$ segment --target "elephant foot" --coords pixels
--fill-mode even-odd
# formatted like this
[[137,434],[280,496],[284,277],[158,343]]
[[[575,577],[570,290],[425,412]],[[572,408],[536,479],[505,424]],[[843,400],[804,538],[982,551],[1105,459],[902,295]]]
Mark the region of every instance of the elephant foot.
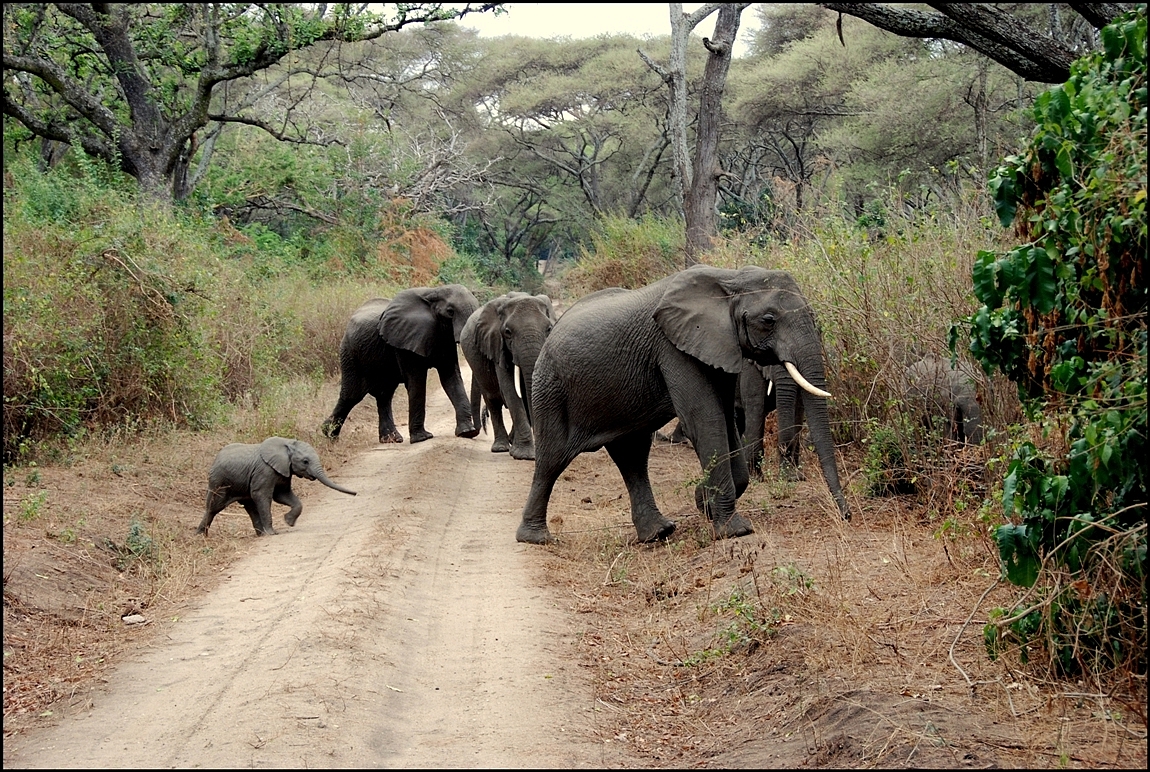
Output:
[[257,529],[255,531],[257,536],[271,536],[277,533],[274,528],[270,528],[265,530]]
[[508,441],[504,439],[505,440],[496,439],[493,443],[491,449],[491,453],[506,453],[510,451],[510,445]]
[[382,432],[379,437],[379,442],[384,444],[397,443],[403,443],[404,439],[401,433],[399,433],[397,429],[393,429],[388,432]]
[[410,440],[412,444],[429,440],[434,436],[432,433],[424,429],[412,430]]
[[512,446],[510,449],[510,454],[512,458],[519,460],[526,460],[533,461],[535,458],[535,451],[533,445],[531,446]]
[[521,543],[542,544],[550,544],[555,542],[556,540],[545,525],[541,528],[532,526],[524,522],[518,528],[516,534],[516,541]]
[[649,543],[666,540],[673,534],[676,528],[676,524],[672,521],[660,515],[655,518],[651,518],[649,522],[641,525],[636,523],[636,528],[637,538],[640,543]]
[[338,439],[340,434],[341,426],[330,422],[326,422],[321,425],[320,430],[321,434],[329,439],[334,440]]
[[294,527],[298,519],[298,514],[295,516],[285,515],[284,519],[286,524],[290,527]]
[[754,532],[752,526],[749,521],[737,513],[733,513],[729,519],[722,523],[717,523],[713,524],[716,538],[734,538],[748,535]]
[[456,436],[464,438],[475,438],[480,432],[479,428],[468,423],[465,427],[457,427],[455,434]]

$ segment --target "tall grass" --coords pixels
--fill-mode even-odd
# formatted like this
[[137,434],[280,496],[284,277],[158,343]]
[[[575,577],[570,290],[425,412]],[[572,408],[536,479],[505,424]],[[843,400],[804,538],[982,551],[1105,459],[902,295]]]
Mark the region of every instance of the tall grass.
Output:
[[8,163],[4,215],[4,462],[26,461],[96,431],[132,429],[154,424],[198,428],[224,421],[231,405],[283,399],[284,383],[301,380],[315,385],[338,371],[338,348],[350,312],[367,298],[392,295],[402,287],[372,278],[316,277],[314,268],[299,260],[279,238],[265,248],[226,223],[179,208],[145,204],[101,165],[89,162],[42,172],[25,160]]

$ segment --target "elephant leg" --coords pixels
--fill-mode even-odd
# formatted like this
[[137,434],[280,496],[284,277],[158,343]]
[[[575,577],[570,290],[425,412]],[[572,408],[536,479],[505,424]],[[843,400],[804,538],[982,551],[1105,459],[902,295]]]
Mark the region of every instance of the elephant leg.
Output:
[[781,472],[785,479],[792,481],[801,481],[806,479],[799,466],[801,449],[800,432],[804,418],[803,402],[799,396],[797,383],[780,383],[777,404],[778,426],[778,438]]
[[259,509],[253,500],[249,499],[242,499],[240,502],[247,512],[251,521],[256,534],[258,536],[264,535],[262,520]]
[[544,448],[536,456],[532,483],[524,509],[521,522],[516,533],[517,542],[540,544],[547,544],[555,541],[547,526],[547,512],[549,500],[556,482],[561,474],[581,451],[577,450],[572,452],[567,446],[566,437],[561,438],[556,436],[550,447]]
[[743,441],[743,453],[749,472],[761,480],[764,451],[764,427],[766,414],[767,382],[754,366],[744,363],[744,370],[739,377],[739,384],[742,406],[743,426],[738,426],[738,415],[736,415],[736,428]]
[[499,367],[498,375],[502,401],[506,405],[511,416],[512,426],[510,434],[510,453],[513,458],[520,460],[533,460],[535,456],[534,442],[529,418],[523,399],[516,390],[514,366],[506,367]]
[[696,487],[696,508],[711,520],[717,538],[732,538],[754,533],[750,522],[735,511],[736,499],[746,489],[749,477],[746,464],[739,447],[733,445],[730,439],[716,437],[713,427],[707,434],[691,438],[704,473],[703,481]]
[[245,500],[245,507],[253,521],[253,525],[256,529],[257,533],[263,535],[274,535],[276,532],[273,525],[271,507],[271,497],[264,495],[253,495],[250,500]]
[[410,440],[413,444],[431,439],[434,435],[425,429],[426,401],[426,369],[409,377],[407,383],[409,410],[409,430]]
[[621,473],[629,493],[633,522],[639,542],[646,543],[667,539],[674,531],[677,525],[661,513],[655,502],[649,479],[648,463],[652,437],[650,432],[636,432],[607,443],[605,447]]
[[321,433],[333,440],[338,438],[343,425],[353,408],[361,402],[368,392],[368,388],[361,378],[344,375],[341,381],[340,394],[335,407],[330,415],[321,425]]
[[500,398],[486,400],[494,436],[491,452],[496,453],[509,452],[511,447],[509,436],[503,418],[503,403]]
[[457,358],[453,358],[452,363],[437,366],[441,385],[455,409],[457,423],[455,432],[455,436],[467,438],[473,438],[477,436],[480,430],[472,414],[471,407],[459,367]]
[[295,495],[290,486],[281,488],[277,488],[273,494],[273,500],[279,503],[290,507],[289,511],[284,515],[284,521],[290,527],[294,527],[295,524],[302,511],[302,503],[299,498]]
[[372,392],[377,404],[378,422],[378,435],[380,443],[402,443],[405,439],[395,426],[392,408],[392,404],[395,392],[398,387],[398,382],[391,382],[383,385]]
[[207,534],[216,515],[235,500],[229,493],[226,486],[219,486],[209,490],[207,496],[205,514],[197,528],[197,534]]

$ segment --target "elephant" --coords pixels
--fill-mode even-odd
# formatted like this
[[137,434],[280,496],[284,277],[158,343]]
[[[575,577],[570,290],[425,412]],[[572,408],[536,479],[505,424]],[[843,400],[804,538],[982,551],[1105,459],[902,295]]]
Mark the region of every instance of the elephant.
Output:
[[919,414],[928,428],[933,428],[936,418],[945,417],[946,423],[942,433],[946,439],[971,444],[980,444],[984,437],[981,409],[977,394],[975,372],[963,362],[953,363],[932,353],[905,368],[904,393],[907,404]]
[[289,527],[293,528],[302,510],[302,503],[292,490],[292,476],[319,481],[330,488],[353,496],[357,493],[335,483],[325,474],[316,449],[305,441],[275,436],[258,444],[230,443],[219,451],[209,471],[205,514],[197,529],[197,534],[207,534],[216,515],[232,503],[240,502],[248,513],[257,535],[271,535],[276,533],[272,523],[271,502],[276,502],[291,507],[283,518]]
[[[749,521],[735,511],[735,503],[750,481],[733,415],[738,376],[746,357],[761,365],[788,363],[801,387],[821,397],[809,407],[817,443],[829,442],[822,343],[810,305],[789,273],[750,266],[735,270],[697,265],[635,290],[608,288],[583,297],[561,316],[544,344],[536,364],[532,408],[536,448],[534,475],[515,538],[520,542],[543,544],[555,541],[547,526],[547,504],[558,477],[577,455],[605,447],[625,481],[638,542],[665,540],[677,527],[656,506],[648,475],[648,460],[654,432],[677,415],[703,469],[703,481],[695,488],[696,507],[708,517],[718,538],[738,537],[754,532]],[[838,498],[841,515],[850,519],[846,501]]]
[[336,440],[351,410],[370,392],[377,402],[379,443],[402,443],[405,439],[395,426],[392,410],[392,399],[399,384],[404,383],[408,393],[410,441],[415,444],[434,437],[425,427],[427,371],[434,367],[439,373],[441,385],[455,408],[457,437],[473,438],[479,433],[462,379],[457,347],[464,324],[480,305],[475,297],[464,285],[451,284],[437,287],[418,287],[402,290],[390,301],[380,298],[368,300],[352,314],[340,346],[341,385],[339,398],[331,415],[321,426],[321,433]]
[[[552,302],[546,294],[532,295],[521,292],[510,292],[487,302],[467,320],[460,335],[460,346],[473,374],[472,412],[478,414],[476,387],[486,403],[495,435],[491,450],[495,452],[509,452],[513,459],[534,460],[534,444],[530,420],[530,407],[535,363],[542,346],[556,320]],[[507,432],[503,419],[503,405],[508,407],[512,422],[511,434]]]

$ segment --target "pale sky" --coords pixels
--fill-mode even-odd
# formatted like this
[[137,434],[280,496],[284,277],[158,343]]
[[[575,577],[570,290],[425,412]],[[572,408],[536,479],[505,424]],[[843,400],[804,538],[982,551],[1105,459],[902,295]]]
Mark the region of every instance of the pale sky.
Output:
[[[670,35],[669,3],[524,3],[514,2],[505,4],[506,12],[497,18],[492,12],[469,14],[458,22],[461,26],[476,29],[482,37],[496,37],[504,35],[518,35],[544,39],[558,37],[585,38],[605,33],[625,33],[640,36]],[[736,59],[748,53],[748,31],[758,28],[758,18],[752,6],[743,12],[734,52]],[[717,10],[697,26],[692,33],[702,37],[712,37]],[[700,3],[683,4],[683,11],[689,13],[700,7]]]

